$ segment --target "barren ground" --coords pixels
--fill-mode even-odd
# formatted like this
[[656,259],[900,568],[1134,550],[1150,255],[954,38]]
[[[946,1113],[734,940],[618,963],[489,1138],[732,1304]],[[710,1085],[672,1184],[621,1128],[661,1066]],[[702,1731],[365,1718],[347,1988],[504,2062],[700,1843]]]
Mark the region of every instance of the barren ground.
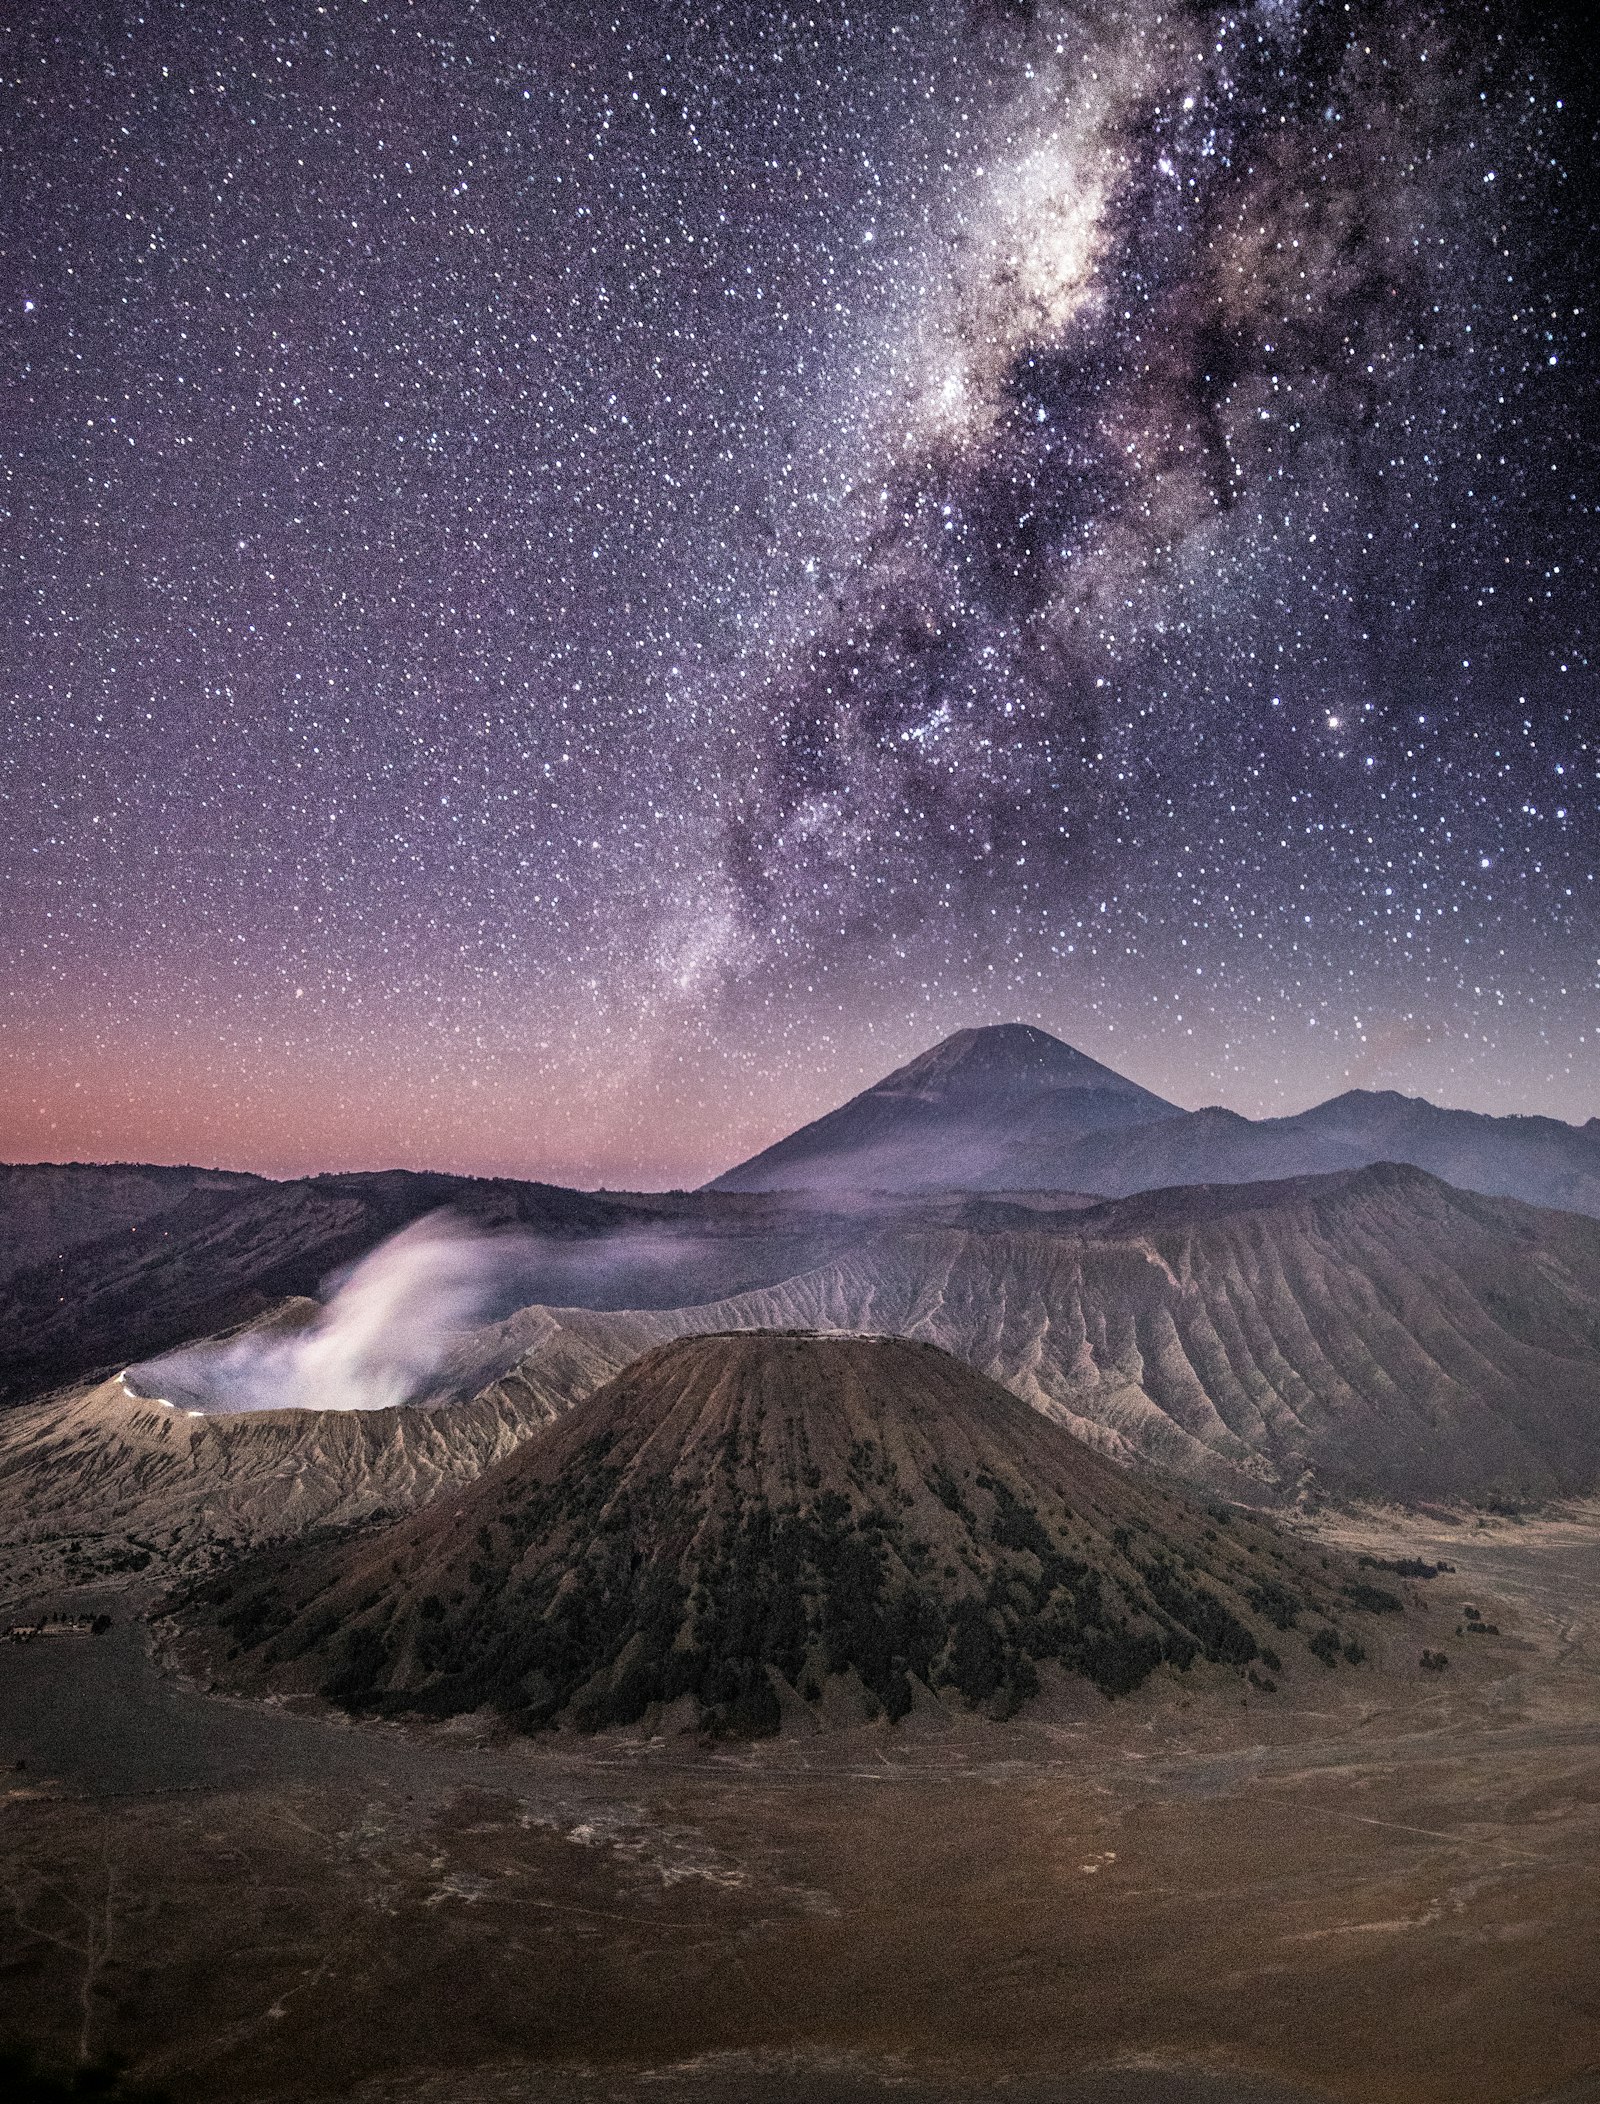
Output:
[[[1450,1560],[1372,1666],[1297,1669],[1271,1698],[1215,1681],[1005,1727],[924,1720],[727,1752],[618,1739],[497,1742],[489,1733],[366,1726],[202,1696],[162,1676],[121,1592],[109,1636],[0,1649],[0,2029],[62,2057],[114,2048],[181,2100],[351,2100],[351,2104],[726,2103],[747,2097],[848,2104],[886,2093],[909,2104],[1005,2096],[1018,2104],[1411,2104],[1600,2099],[1600,1508],[1483,1526],[1383,1515],[1321,1523],[1349,1547]],[[1457,1637],[1469,1600],[1501,1635]],[[1425,1644],[1449,1654],[1444,1673],[1417,1670]]]

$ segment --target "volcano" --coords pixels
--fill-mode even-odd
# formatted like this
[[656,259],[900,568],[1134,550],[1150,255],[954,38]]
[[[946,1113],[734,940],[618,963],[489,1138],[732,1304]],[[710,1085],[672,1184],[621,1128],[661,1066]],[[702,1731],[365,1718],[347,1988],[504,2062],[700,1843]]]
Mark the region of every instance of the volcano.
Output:
[[[1292,1182],[1179,1190],[1066,1209],[979,1197],[907,1205],[898,1219],[867,1215],[848,1253],[757,1290],[679,1307],[615,1311],[534,1305],[457,1338],[431,1389],[412,1403],[382,1410],[271,1410],[191,1417],[114,1380],[0,1414],[0,1533],[19,1586],[82,1583],[155,1560],[175,1578],[212,1567],[221,1555],[314,1530],[400,1518],[461,1490],[656,1347],[690,1335],[799,1329],[894,1334],[945,1349],[1112,1460],[1186,1479],[1196,1493],[1272,1508],[1323,1496],[1522,1505],[1592,1491],[1600,1477],[1600,1222],[1462,1193],[1412,1168],[1384,1166]],[[314,1320],[315,1303],[285,1303],[262,1327]]]
[[1253,1517],[1202,1506],[1150,1479],[1133,1477],[936,1347],[891,1338],[760,1332],[690,1337],[645,1353],[598,1393],[482,1478],[376,1538],[271,1552],[196,1591],[183,1611],[191,1653],[245,1689],[318,1693],[353,1710],[441,1716],[495,1707],[520,1726],[635,1724],[676,1705],[712,1734],[771,1732],[785,1714],[901,1717],[932,1692],[1000,1718],[1063,1674],[1114,1696],[1156,1675],[1216,1667],[1270,1685],[1286,1651],[1330,1665],[1364,1655],[1356,1627],[1401,1601]]
[[1184,1111],[1037,1028],[1013,1024],[961,1031],[836,1109],[727,1171],[706,1187],[712,1193],[980,1191],[1075,1193],[1117,1197],[1187,1185],[1284,1181],[1397,1161],[1474,1192],[1600,1217],[1600,1117],[1576,1127],[1548,1117],[1449,1110],[1399,1093],[1354,1090],[1297,1114],[1254,1121],[1221,1107]]
[[1072,1189],[1060,1179],[1072,1147],[1084,1138],[1183,1115],[1178,1108],[1041,1030],[1020,1024],[961,1030],[840,1107],[720,1176],[708,1188],[714,1191],[802,1190]]

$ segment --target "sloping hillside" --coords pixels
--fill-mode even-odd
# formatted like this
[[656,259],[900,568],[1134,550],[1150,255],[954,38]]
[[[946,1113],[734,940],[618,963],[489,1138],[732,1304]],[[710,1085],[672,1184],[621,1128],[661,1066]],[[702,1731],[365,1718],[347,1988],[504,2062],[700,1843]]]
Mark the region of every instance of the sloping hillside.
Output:
[[0,1164],[0,1280],[61,1259],[67,1251],[120,1234],[135,1233],[178,1206],[197,1189],[221,1190],[244,1194],[262,1188],[266,1180],[246,1173],[151,1165]]
[[354,1709],[451,1714],[496,1705],[522,1726],[631,1724],[671,1703],[689,1704],[702,1729],[750,1733],[777,1729],[785,1698],[826,1716],[830,1684],[841,1681],[892,1720],[911,1710],[916,1684],[1004,1715],[1034,1693],[1047,1666],[1116,1696],[1165,1666],[1282,1669],[1280,1650],[1329,1664],[1363,1655],[1357,1628],[1400,1598],[1260,1522],[1229,1521],[1113,1466],[947,1354],[899,1340],[767,1333],[695,1337],[651,1351],[474,1487],[375,1539],[272,1553],[200,1588],[183,1611],[192,1657],[241,1687],[320,1692]]
[[[897,1232],[775,1289],[707,1308],[651,1317],[654,1329],[796,1325],[881,1330],[935,1341],[1100,1447],[1242,1495],[1282,1500],[1309,1479],[1325,1489],[1412,1498],[1537,1497],[1590,1485],[1600,1476],[1600,1224],[1457,1192],[1414,1169],[1381,1167],[1296,1184],[1148,1194],[1066,1220],[1056,1232]],[[490,1393],[507,1398],[543,1382],[566,1348],[558,1326],[540,1335]]]
[[219,1539],[255,1542],[306,1526],[410,1509],[442,1487],[462,1483],[657,1344],[687,1334],[746,1329],[874,1330],[942,1346],[1102,1451],[1267,1506],[1310,1492],[1418,1499],[1538,1499],[1600,1482],[1600,1224],[1453,1191],[1415,1170],[1381,1167],[1297,1184],[1148,1194],[1080,1213],[1034,1215],[1036,1227],[884,1229],[838,1259],[767,1288],[690,1308],[617,1312],[532,1307],[459,1339],[435,1389],[414,1407],[366,1412],[276,1411],[195,1420],[130,1397],[117,1382],[0,1417],[0,1534],[23,1552],[11,1572],[56,1571],[75,1537],[84,1570],[137,1544],[180,1561]]

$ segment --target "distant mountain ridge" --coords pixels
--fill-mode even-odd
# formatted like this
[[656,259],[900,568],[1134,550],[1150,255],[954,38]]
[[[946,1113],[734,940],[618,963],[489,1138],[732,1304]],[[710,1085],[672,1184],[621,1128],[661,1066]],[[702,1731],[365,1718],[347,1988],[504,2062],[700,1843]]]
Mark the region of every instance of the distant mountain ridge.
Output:
[[1024,1226],[1040,1211],[1181,1186],[1257,1183],[1332,1174],[1390,1159],[1420,1168],[1460,1188],[1600,1218],[1600,1117],[1579,1128],[1550,1118],[1457,1112],[1395,1094],[1353,1091],[1292,1117],[1252,1121],[1218,1107],[1187,1113],[1029,1025],[960,1031],[842,1106],[693,1193],[582,1192],[539,1183],[398,1170],[275,1181],[239,1171],[132,1165],[0,1165],[0,1406],[112,1371],[262,1314],[284,1298],[309,1295],[396,1231],[442,1207],[487,1230],[513,1228],[539,1240],[543,1253],[524,1278],[520,1303],[619,1309],[679,1309],[766,1287],[838,1258],[887,1225]]
[[1180,1185],[1259,1182],[1330,1173],[1387,1160],[1409,1164],[1465,1189],[1600,1217],[1600,1116],[1579,1127],[1536,1114],[1499,1116],[1447,1109],[1393,1092],[1353,1090],[1292,1116],[1254,1121],[1217,1106],[1186,1113],[1035,1028],[1005,1025],[958,1033],[850,1101],[712,1180],[709,1191],[812,1191],[948,1189],[1079,1192],[1114,1197]]

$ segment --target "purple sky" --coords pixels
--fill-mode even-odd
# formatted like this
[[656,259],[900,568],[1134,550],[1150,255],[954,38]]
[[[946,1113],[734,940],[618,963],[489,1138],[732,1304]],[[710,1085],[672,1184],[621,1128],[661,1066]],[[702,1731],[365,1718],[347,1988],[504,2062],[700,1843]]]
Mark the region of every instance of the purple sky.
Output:
[[402,1162],[619,1184],[699,1181],[965,1023],[1034,1020],[1174,1100],[1279,1112],[1358,1083],[1580,1119],[1600,1109],[1598,710],[1588,644],[1594,541],[1593,94],[1561,11],[1296,3],[1085,13],[1039,4],[759,7],[207,4],[70,10],[22,0],[4,45],[4,740],[0,756],[0,1157],[201,1159],[283,1171]]

